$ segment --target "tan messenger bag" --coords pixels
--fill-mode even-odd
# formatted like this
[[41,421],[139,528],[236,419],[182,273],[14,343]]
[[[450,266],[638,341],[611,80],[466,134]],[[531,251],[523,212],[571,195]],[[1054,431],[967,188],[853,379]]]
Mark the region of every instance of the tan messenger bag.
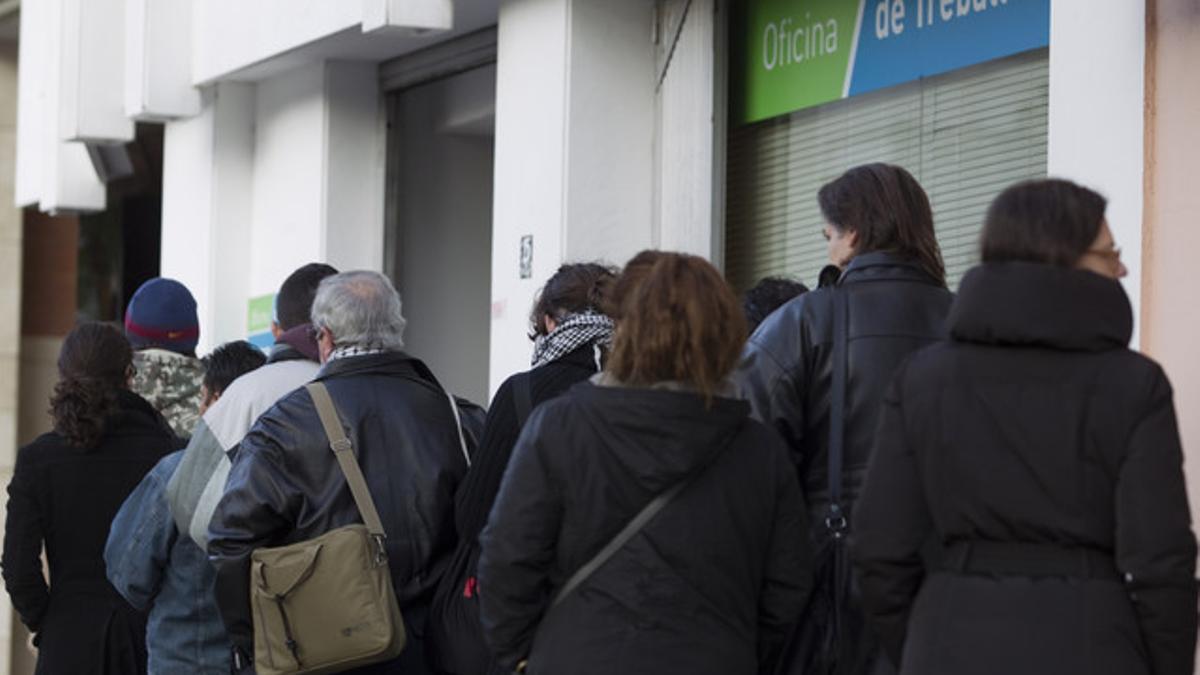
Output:
[[251,560],[251,599],[255,646],[255,665],[258,675],[334,673],[396,658],[405,647],[406,637],[384,546],[385,535],[382,523],[327,389],[319,381],[307,385],[334,453],[365,524],[346,525],[309,540],[285,546],[254,550]]

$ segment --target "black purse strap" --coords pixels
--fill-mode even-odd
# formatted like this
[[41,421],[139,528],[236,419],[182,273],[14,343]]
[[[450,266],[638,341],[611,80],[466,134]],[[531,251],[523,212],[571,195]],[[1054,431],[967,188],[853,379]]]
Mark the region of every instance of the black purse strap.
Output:
[[836,539],[844,537],[848,529],[848,523],[843,504],[844,435],[845,427],[845,413],[848,360],[848,296],[844,288],[834,288],[831,293],[833,302],[832,384],[830,400],[828,457],[828,485],[829,505],[825,521],[828,532]]
[[[724,452],[728,445],[727,443],[705,464],[664,492],[654,498],[632,519],[590,560],[582,566],[571,576],[554,597],[550,609],[558,605],[604,564],[639,532],[665,507],[712,466]],[[731,437],[730,444],[737,435],[736,431]]]

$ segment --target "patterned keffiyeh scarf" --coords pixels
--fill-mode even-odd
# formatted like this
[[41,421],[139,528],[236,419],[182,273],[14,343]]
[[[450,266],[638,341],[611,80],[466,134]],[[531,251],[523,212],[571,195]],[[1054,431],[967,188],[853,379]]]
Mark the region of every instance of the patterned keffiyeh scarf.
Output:
[[615,329],[613,321],[605,315],[590,311],[565,316],[548,335],[540,335],[536,338],[531,362],[534,368],[554,361],[583,346],[590,344],[600,347],[610,347]]
[[388,350],[376,348],[353,346],[341,346],[334,349],[330,354],[327,361],[332,361],[345,358],[385,353]]

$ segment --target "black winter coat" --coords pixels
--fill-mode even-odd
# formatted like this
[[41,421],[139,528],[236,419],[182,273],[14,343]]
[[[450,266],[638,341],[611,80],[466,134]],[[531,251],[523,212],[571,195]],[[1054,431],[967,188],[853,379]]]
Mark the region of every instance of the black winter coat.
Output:
[[766,319],[749,339],[735,379],[740,394],[750,402],[754,416],[778,430],[790,448],[815,522],[823,520],[827,494],[827,452],[832,375],[833,305],[836,293],[848,295],[849,335],[847,393],[845,408],[844,468],[846,492],[852,500],[858,492],[872,446],[880,399],[897,366],[914,351],[944,337],[944,323],[952,298],[951,293],[911,262],[888,253],[875,252],[855,257],[834,287],[813,290],[790,301]]
[[[466,469],[449,400],[424,363],[400,352],[343,358],[327,363],[316,378],[326,385],[349,437],[388,536],[386,543],[394,585],[409,633],[408,646],[397,660],[354,672],[427,673],[422,644],[428,603],[454,545],[453,494]],[[301,542],[345,525],[362,522],[345,479],[333,454],[308,391],[302,388],[283,397],[259,419],[236,449],[226,489],[210,523],[208,551],[217,568],[217,601],[234,645],[245,655],[253,655],[253,636],[249,605],[249,560],[254,549]]]
[[[865,606],[902,673],[962,675],[1058,674],[1183,675],[1192,672],[1197,630],[1196,544],[1192,535],[1171,388],[1159,365],[1126,348],[1132,332],[1132,310],[1119,283],[1092,273],[1025,263],[1004,263],[979,266],[966,276],[950,319],[952,340],[916,354],[900,371],[883,405],[875,452],[855,519],[853,547]],[[917,550],[933,535],[946,546],[946,560],[936,569],[926,569]]]
[[504,381],[496,391],[488,411],[482,439],[473,464],[458,491],[456,513],[458,531],[461,538],[475,541],[485,525],[521,429],[514,400],[514,390],[519,379],[527,379],[532,407],[561,395],[571,387],[596,374],[597,366],[592,344],[587,344],[556,360],[529,371],[515,374]]
[[[146,672],[145,617],[127,604],[107,582],[102,554],[113,518],[129,494],[161,457],[183,446],[156,411],[144,399],[126,390],[118,393],[119,412],[109,421],[108,429],[95,447],[84,449],[71,446],[56,432],[46,433],[19,451],[9,493],[2,563],[4,582],[23,623],[34,633],[39,649],[37,675]],[[44,543],[49,570],[49,584],[44,576],[41,555]]]
[[[812,516],[811,532],[817,547],[824,547],[830,534],[824,524],[828,511],[828,451],[834,329],[834,304],[841,293],[847,297],[848,334],[846,396],[844,404],[843,507],[851,515],[869,459],[881,397],[897,366],[914,351],[944,337],[944,323],[953,295],[911,261],[883,251],[856,256],[833,287],[823,287],[794,299],[768,317],[749,340],[735,380],[742,395],[750,402],[755,416],[780,431],[792,452]],[[864,619],[857,604],[857,589],[822,589],[847,601],[838,600],[844,638],[829,654],[838,654],[838,673],[886,672],[877,641],[872,634],[861,635]],[[802,658],[792,665],[793,672],[803,669]],[[821,615],[808,620],[826,621]]]
[[[803,502],[785,450],[774,433],[749,419],[746,403],[717,397],[709,409],[700,395],[685,392],[607,387],[583,383],[535,410],[522,433],[482,540],[479,585],[485,635],[501,663],[510,667],[527,657],[529,674],[581,675],[621,673],[625,675],[676,673],[726,675],[770,672],[807,592],[808,555]],[[556,608],[546,613],[555,591],[619,532],[653,497],[701,469],[705,472]]]

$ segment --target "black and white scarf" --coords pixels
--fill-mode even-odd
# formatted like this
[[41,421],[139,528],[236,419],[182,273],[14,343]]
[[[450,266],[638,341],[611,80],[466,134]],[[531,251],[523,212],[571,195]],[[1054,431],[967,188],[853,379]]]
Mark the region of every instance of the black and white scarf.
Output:
[[327,363],[339,359],[361,356],[381,354],[390,350],[379,348],[348,345],[346,346],[338,346],[331,352],[327,358]]
[[531,363],[534,368],[554,361],[570,353],[583,346],[590,344],[596,349],[605,348],[611,345],[615,327],[611,318],[595,312],[590,311],[582,313],[568,315],[558,322],[554,330],[546,335],[539,335],[535,340]]

